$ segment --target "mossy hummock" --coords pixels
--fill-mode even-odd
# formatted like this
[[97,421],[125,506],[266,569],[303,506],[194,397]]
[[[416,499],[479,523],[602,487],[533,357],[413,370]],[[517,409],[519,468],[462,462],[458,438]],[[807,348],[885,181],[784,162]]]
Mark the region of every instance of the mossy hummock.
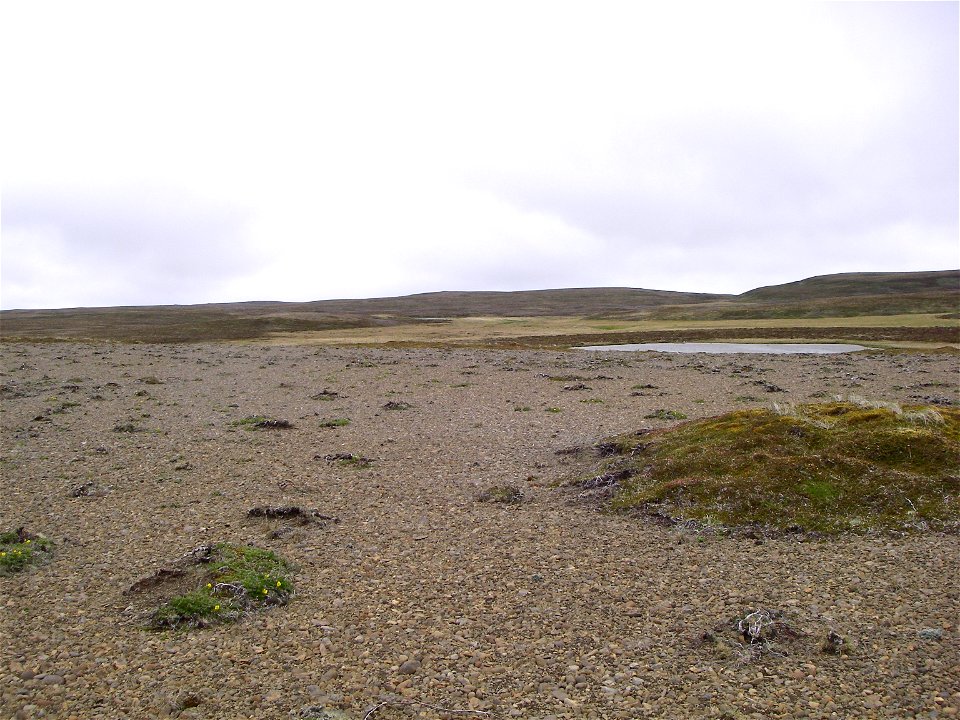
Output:
[[714,526],[760,526],[782,530],[829,532],[960,527],[960,409],[923,406],[900,407],[894,403],[838,402],[742,410],[669,428],[615,437],[597,445],[604,457],[598,475],[581,482],[586,487],[607,486],[611,509],[643,508],[676,520],[693,520]]

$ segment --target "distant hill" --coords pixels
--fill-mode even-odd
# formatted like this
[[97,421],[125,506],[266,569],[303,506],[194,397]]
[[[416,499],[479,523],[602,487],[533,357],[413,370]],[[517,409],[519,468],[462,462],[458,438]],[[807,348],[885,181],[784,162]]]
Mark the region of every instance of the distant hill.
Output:
[[257,338],[276,333],[417,323],[446,318],[488,316],[511,317],[561,316],[636,319],[674,319],[678,320],[794,318],[923,313],[941,313],[954,316],[960,311],[960,270],[905,273],[850,273],[815,277],[795,282],[754,289],[740,295],[729,295],[626,288],[582,288],[507,292],[469,291],[432,292],[398,297],[293,303],[264,301],[223,304],[60,309],[0,311],[0,339],[106,339],[149,342],[185,342]]
[[455,291],[435,292],[388,298],[357,300],[327,300],[304,304],[320,312],[339,314],[345,313],[386,314],[413,317],[468,317],[487,316],[516,317],[605,315],[646,310],[665,305],[681,305],[705,303],[735,297],[730,295],[623,288],[575,288],[543,290],[502,292],[484,291]]
[[789,302],[858,296],[900,295],[917,293],[960,292],[960,270],[898,273],[886,272],[860,273],[848,273],[816,276],[798,281],[753,289],[737,297],[744,300],[770,302]]
[[729,299],[690,306],[670,306],[657,309],[647,316],[652,319],[695,320],[714,320],[841,317],[922,313],[955,313],[960,311],[960,270],[901,273],[849,273],[818,276],[794,282],[754,289]]

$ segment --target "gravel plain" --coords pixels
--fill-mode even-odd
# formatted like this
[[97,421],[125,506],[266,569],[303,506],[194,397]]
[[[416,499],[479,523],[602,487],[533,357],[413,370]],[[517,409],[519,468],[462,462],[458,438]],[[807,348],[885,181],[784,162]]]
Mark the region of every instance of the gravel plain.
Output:
[[[56,543],[52,560],[0,581],[0,716],[6,718],[414,718],[950,718],[960,712],[960,536],[934,533],[885,536],[744,538],[598,512],[562,482],[588,471],[593,459],[557,451],[590,445],[606,435],[676,422],[644,417],[661,408],[700,418],[737,408],[854,395],[884,401],[958,403],[958,355],[873,353],[827,356],[703,355],[237,345],[3,344],[0,348],[2,416],[0,530],[24,526]],[[220,540],[272,548],[297,568],[291,603],[247,616],[238,623],[187,632],[144,630],[147,605],[130,586],[199,546]],[[751,646],[736,629],[737,620],[756,610],[770,611],[785,631],[763,647]],[[294,505],[337,518],[305,525],[246,515],[260,505]],[[482,491],[504,483],[523,489],[523,503],[478,502]],[[232,423],[254,414],[290,421],[288,429],[249,430]],[[354,453],[374,460],[366,468],[324,460],[335,453]],[[830,631],[843,639],[842,653],[823,651]],[[343,418],[350,424],[325,428],[325,421]]]

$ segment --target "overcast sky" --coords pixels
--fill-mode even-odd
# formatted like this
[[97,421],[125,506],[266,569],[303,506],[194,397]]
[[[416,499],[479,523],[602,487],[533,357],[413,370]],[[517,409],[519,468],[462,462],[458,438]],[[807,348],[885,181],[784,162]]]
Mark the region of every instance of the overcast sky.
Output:
[[440,290],[501,290],[604,286],[731,292],[833,272],[949,269],[960,266],[958,187],[958,3],[604,2],[448,2],[49,2],[4,2],[0,10],[2,237],[0,308],[20,308],[374,297]]

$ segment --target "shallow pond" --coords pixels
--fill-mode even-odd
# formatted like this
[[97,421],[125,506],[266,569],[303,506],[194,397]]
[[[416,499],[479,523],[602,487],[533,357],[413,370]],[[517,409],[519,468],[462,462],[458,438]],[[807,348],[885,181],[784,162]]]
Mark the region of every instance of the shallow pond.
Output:
[[863,346],[850,344],[803,344],[771,343],[767,344],[755,343],[653,343],[589,346],[577,348],[582,350],[597,351],[654,351],[672,353],[709,353],[714,354],[737,353],[773,354],[829,354],[853,352],[868,349]]

